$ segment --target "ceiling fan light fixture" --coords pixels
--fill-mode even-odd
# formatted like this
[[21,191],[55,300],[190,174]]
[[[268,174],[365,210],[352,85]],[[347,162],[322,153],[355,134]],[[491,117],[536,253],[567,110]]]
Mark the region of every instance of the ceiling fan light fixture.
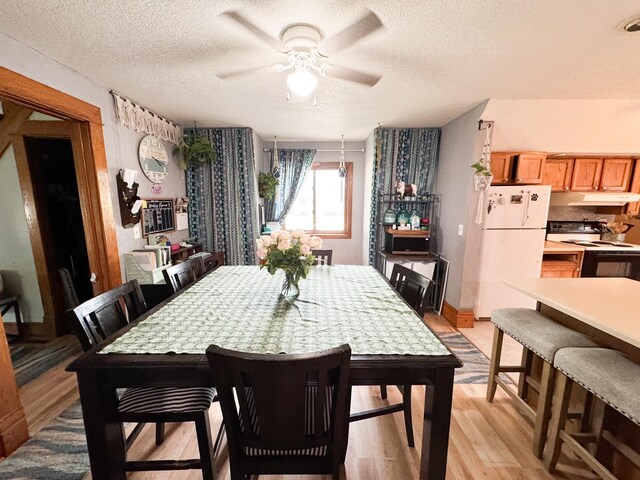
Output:
[[304,98],[314,92],[317,87],[318,82],[318,78],[313,74],[307,70],[297,70],[290,73],[287,78],[287,85],[290,91],[296,95]]

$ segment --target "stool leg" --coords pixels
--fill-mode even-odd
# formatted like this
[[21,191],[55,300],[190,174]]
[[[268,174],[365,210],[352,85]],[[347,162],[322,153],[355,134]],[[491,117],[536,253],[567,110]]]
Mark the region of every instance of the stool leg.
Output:
[[528,395],[529,385],[526,380],[530,375],[532,367],[534,355],[532,351],[527,348],[523,346],[523,351],[521,365],[524,371],[520,375],[518,387],[518,396],[526,401]]
[[534,455],[538,458],[542,458],[544,446],[546,441],[551,411],[551,406],[553,391],[553,387],[555,380],[555,368],[549,363],[544,360],[542,374],[540,382],[540,389],[534,428],[533,445],[533,449]]
[[164,442],[165,436],[165,423],[163,422],[160,422],[156,423],[156,439],[155,441],[158,446],[162,444]]
[[544,464],[547,471],[551,472],[554,470],[561,451],[561,441],[559,433],[564,429],[566,422],[571,391],[572,382],[564,374],[560,374],[556,386],[553,398],[553,408],[551,418],[549,435],[547,445],[544,454]]
[[496,392],[497,384],[495,380],[499,374],[500,360],[503,342],[504,332],[497,327],[494,327],[494,333],[492,350],[486,398],[488,402],[492,402]]
[[208,411],[204,411],[201,418],[197,419],[195,422],[200,459],[203,480],[215,480],[215,467],[213,453],[213,449]]

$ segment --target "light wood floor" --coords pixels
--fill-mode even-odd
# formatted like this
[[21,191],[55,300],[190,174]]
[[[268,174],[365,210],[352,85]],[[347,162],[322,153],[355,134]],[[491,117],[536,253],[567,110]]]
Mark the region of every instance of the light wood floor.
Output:
[[[447,476],[449,480],[485,479],[489,480],[524,479],[533,480],[558,479],[579,480],[595,478],[587,473],[580,462],[561,457],[558,474],[550,475],[545,472],[541,462],[531,454],[532,426],[514,407],[508,396],[499,389],[494,402],[490,405],[485,399],[486,385],[455,385],[450,438]],[[349,445],[343,478],[351,480],[400,480],[417,478],[419,465],[419,448],[412,449],[407,446],[402,413],[354,423],[350,427]],[[74,376],[65,372],[61,365],[20,389],[32,435],[54,418],[78,397]],[[167,428],[167,438],[162,446],[155,448],[153,426],[147,426],[130,451],[128,459],[187,458],[198,458],[195,430],[191,424],[169,424]],[[383,405],[378,387],[359,387],[354,389],[352,407],[354,411]],[[132,480],[197,480],[201,478],[199,470],[178,472],[142,472],[130,474],[128,478]],[[424,387],[413,387],[413,416],[416,445],[420,446],[422,438],[422,417],[424,402]],[[230,479],[226,448],[222,448],[217,459],[218,479],[225,480]],[[431,316],[426,320],[437,331],[455,331],[442,317]],[[301,479],[310,480],[328,478],[321,476],[260,476],[261,480]],[[210,411],[212,427],[217,431],[221,421],[220,409],[214,405]],[[394,388],[389,388],[389,402],[400,402],[400,393]]]

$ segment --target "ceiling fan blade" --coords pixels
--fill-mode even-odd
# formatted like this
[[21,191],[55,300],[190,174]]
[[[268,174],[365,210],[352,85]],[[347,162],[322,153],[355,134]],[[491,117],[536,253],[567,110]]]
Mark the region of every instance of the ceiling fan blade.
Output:
[[290,50],[284,43],[268,34],[237,11],[228,11],[221,14],[233,21],[242,27],[257,38],[279,52],[286,52]]
[[332,37],[321,41],[318,49],[324,56],[329,56],[338,52],[354,44],[383,27],[382,23],[378,16],[373,11],[368,11],[368,13],[359,20]]
[[253,67],[225,72],[217,73],[216,76],[221,79],[227,79],[240,77],[262,72],[267,72],[271,71],[271,68],[267,66],[260,66],[258,67]]
[[382,77],[377,75],[373,75],[346,67],[334,65],[327,70],[326,75],[332,77],[351,82],[369,86],[372,87],[377,84]]

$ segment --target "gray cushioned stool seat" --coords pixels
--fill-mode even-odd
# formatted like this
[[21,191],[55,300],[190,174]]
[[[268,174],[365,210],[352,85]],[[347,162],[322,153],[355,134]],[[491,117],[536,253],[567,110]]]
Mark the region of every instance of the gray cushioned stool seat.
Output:
[[551,364],[558,349],[569,347],[597,347],[598,345],[586,336],[562,325],[550,319],[540,312],[525,308],[503,308],[492,311],[491,321],[500,329]]
[[618,351],[602,348],[566,348],[558,351],[554,360],[554,366],[573,380],[636,423],[640,425],[640,381],[640,365],[632,361]]

